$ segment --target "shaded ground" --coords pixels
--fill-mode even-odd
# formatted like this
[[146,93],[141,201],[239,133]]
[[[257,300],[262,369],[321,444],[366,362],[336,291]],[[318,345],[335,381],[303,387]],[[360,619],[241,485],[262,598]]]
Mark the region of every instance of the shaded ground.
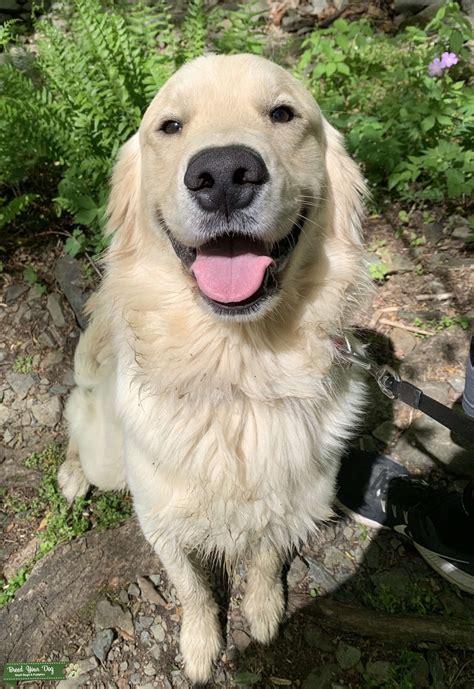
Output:
[[[430,570],[411,547],[392,534],[378,533],[342,518],[322,527],[319,534],[294,558],[288,573],[288,614],[278,639],[267,649],[252,644],[239,608],[246,569],[236,572],[227,613],[227,647],[209,686],[300,686],[306,689],[383,687],[387,689],[429,687],[471,689],[474,685],[474,628],[466,626],[474,617],[474,598],[453,589]],[[5,660],[68,660],[78,664],[78,676],[57,686],[117,688],[188,687],[177,645],[181,611],[176,594],[133,520],[115,530],[96,532],[57,547],[36,564],[28,581],[19,589],[14,600],[0,612],[0,645]],[[5,578],[10,578],[35,556],[47,514],[33,514],[30,508],[41,484],[41,472],[22,463],[28,455],[64,438],[62,407],[72,384],[72,357],[79,333],[74,316],[54,276],[61,245],[38,251],[33,248],[17,250],[4,270],[0,309],[0,419],[3,441],[0,470],[5,488],[1,518],[3,541],[0,557]],[[387,276],[376,288],[373,307],[367,320],[358,324],[375,357],[394,366],[438,400],[453,403],[462,390],[468,339],[467,320],[474,317],[472,308],[473,262],[468,251],[461,217],[440,224],[416,213],[402,226],[394,209],[383,218],[370,218],[367,223],[367,241],[372,259]],[[376,389],[359,443],[364,448],[387,449],[411,470],[461,488],[466,477],[474,474],[474,453],[458,447],[443,428],[386,399]],[[95,283],[94,269],[84,260],[81,287]],[[425,338],[395,326],[393,322],[433,333]],[[38,274],[31,287],[25,282],[23,273],[31,265]],[[421,618],[425,625],[421,632],[413,618]],[[217,580],[216,586],[224,598],[224,583]]]

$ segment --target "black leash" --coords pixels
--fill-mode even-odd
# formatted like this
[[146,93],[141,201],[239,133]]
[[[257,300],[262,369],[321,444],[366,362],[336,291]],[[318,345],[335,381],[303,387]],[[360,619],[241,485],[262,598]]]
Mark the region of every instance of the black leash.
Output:
[[455,433],[461,436],[469,442],[474,444],[474,420],[466,415],[457,412],[425,394],[421,389],[410,383],[401,379],[399,375],[388,366],[380,366],[362,354],[354,350],[347,336],[342,339],[335,339],[335,346],[340,356],[345,360],[367,371],[377,382],[381,391],[391,399],[399,399],[407,405],[424,413]]

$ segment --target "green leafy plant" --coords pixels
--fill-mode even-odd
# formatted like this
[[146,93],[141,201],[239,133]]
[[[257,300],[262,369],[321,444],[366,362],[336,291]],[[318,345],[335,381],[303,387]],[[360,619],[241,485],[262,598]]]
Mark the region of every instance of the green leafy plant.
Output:
[[17,356],[15,360],[13,368],[16,373],[26,374],[30,373],[33,369],[33,356],[27,355],[22,356]]
[[369,275],[371,279],[377,282],[383,282],[390,270],[388,265],[381,261],[379,262],[369,263]]
[[30,265],[25,268],[23,272],[23,276],[25,281],[31,286],[35,288],[36,292],[41,295],[45,293],[47,288],[40,280],[38,275],[34,267]]
[[[331,122],[345,133],[350,151],[363,163],[368,177],[376,193],[388,191],[406,201],[440,201],[446,198],[460,200],[467,199],[474,189],[472,152],[474,100],[467,82],[469,71],[469,51],[467,45],[472,36],[471,26],[456,3],[447,2],[425,29],[410,27],[394,36],[375,32],[367,20],[349,23],[340,18],[328,29],[314,31],[303,43],[304,50],[296,68],[297,73],[305,77]],[[444,51],[455,51],[459,62],[438,77],[430,76],[428,69],[430,62]]]
[[[236,11],[225,14],[218,8],[209,13],[202,0],[194,0],[187,4],[187,14],[179,26],[174,23],[168,6],[162,1],[147,6],[144,2],[103,6],[99,0],[73,0],[73,11],[68,20],[67,31],[61,31],[48,19],[36,23],[38,39],[34,54],[21,43],[18,49],[15,23],[7,23],[0,31],[0,45],[6,52],[6,60],[0,66],[0,78],[5,95],[0,104],[2,127],[0,131],[0,181],[11,192],[0,201],[0,229],[6,226],[38,197],[35,189],[17,194],[23,180],[34,187],[35,169],[50,169],[52,178],[59,176],[54,201],[57,214],[68,213],[77,226],[65,246],[69,254],[77,255],[87,248],[98,254],[104,247],[104,240],[100,231],[104,223],[111,167],[121,144],[138,128],[143,112],[163,83],[184,62],[204,53],[208,47],[227,52],[247,51],[262,53],[264,44],[262,25],[252,3],[241,5]],[[20,63],[10,58],[20,47],[27,59]],[[219,30],[210,37],[210,26]]]

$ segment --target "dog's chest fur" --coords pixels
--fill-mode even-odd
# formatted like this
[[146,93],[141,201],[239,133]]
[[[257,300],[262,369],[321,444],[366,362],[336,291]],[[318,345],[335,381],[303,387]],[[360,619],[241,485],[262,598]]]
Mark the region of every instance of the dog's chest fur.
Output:
[[118,345],[117,403],[124,428],[128,477],[138,514],[146,531],[171,538],[174,534],[191,547],[199,547],[208,554],[218,552],[233,558],[264,537],[283,551],[305,539],[317,520],[330,516],[339,455],[343,440],[354,425],[362,394],[362,385],[348,370],[331,363],[331,351],[327,342],[308,349],[303,336],[288,346],[255,348],[253,342],[238,332],[229,337],[197,331],[195,339],[176,339],[173,343],[160,331],[160,360],[152,359],[153,341],[157,333],[148,320],[146,330],[134,322],[132,331],[141,333],[132,346],[126,336]]

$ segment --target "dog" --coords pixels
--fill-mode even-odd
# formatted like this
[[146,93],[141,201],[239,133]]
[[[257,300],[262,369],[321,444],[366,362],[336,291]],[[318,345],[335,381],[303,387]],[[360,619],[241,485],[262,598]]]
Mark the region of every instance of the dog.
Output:
[[181,67],[159,91],[144,115],[139,131],[123,146],[113,172],[107,224],[112,239],[105,258],[106,274],[102,285],[88,303],[89,323],[75,354],[75,387],[65,408],[71,440],[57,480],[68,501],[85,494],[91,483],[103,490],[130,490],[142,531],[155,550],[176,589],[183,608],[180,645],[187,675],[194,682],[207,682],[223,645],[218,610],[198,559],[220,558],[230,570],[239,557],[249,562],[243,608],[253,639],[266,644],[276,635],[285,609],[281,572],[286,556],[331,516],[339,461],[347,438],[353,433],[364,402],[364,383],[358,373],[342,364],[335,344],[364,302],[368,281],[361,234],[364,182],[357,166],[346,153],[340,134],[328,124],[308,90],[284,69],[259,56],[203,56]]

